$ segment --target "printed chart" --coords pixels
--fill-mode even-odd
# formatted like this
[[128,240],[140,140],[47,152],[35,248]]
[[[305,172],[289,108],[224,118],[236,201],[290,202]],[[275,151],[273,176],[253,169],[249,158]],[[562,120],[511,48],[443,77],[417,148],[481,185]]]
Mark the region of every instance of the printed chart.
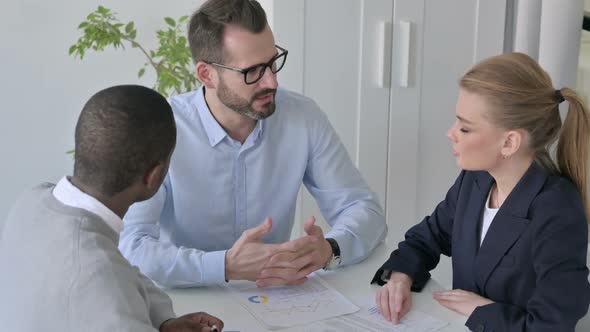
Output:
[[413,310],[406,314],[402,319],[399,324],[394,325],[384,319],[378,309],[373,304],[367,309],[365,308],[353,314],[338,317],[323,321],[318,324],[314,324],[306,331],[311,332],[354,332],[358,331],[369,332],[433,332],[441,329],[449,324],[419,311]]
[[233,296],[257,319],[269,329],[285,328],[309,323],[356,312],[360,309],[348,300],[340,293],[328,285],[316,275],[312,274],[304,284],[296,286],[292,286],[268,288],[259,288],[250,282],[243,282],[227,285]]

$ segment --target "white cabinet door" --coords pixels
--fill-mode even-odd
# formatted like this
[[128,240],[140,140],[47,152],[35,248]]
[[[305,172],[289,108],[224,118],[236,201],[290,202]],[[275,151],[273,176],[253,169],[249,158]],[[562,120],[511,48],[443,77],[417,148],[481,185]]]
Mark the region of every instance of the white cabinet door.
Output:
[[[480,59],[503,52],[506,9],[506,1],[468,0],[422,1],[410,0],[396,0],[394,4],[394,35],[392,79],[388,154],[387,217],[390,228],[389,239],[396,241],[402,239],[405,230],[431,212],[434,207],[444,196],[458,172],[445,133],[454,120],[458,78],[472,65]],[[406,22],[410,22],[410,65],[394,60],[407,53],[406,30],[398,28]],[[400,78],[404,77],[403,72],[409,72],[409,85],[400,84]]]
[[[458,172],[445,137],[446,130],[454,120],[454,111],[458,79],[473,63],[485,57],[503,52],[507,0],[290,0],[273,2],[273,26],[277,43],[289,49],[289,63],[278,79],[283,86],[300,92],[316,100],[328,116],[356,164],[372,189],[377,193],[386,212],[390,241],[401,240],[406,229],[416,223],[441,200]],[[299,219],[304,219],[309,215],[320,215],[310,194],[304,193],[300,202]]]
[[[289,49],[289,62],[279,77],[280,84],[314,99],[324,111],[369,185],[379,196],[381,204],[385,204],[389,104],[390,96],[389,85],[381,85],[377,78],[388,80],[390,73],[377,72],[375,64],[379,61],[390,69],[391,37],[390,31],[383,32],[382,26],[391,29],[393,1],[389,0],[330,0],[296,1],[277,1],[273,3],[274,30],[276,42]],[[298,219],[302,220],[311,215],[322,217],[313,198],[304,189],[300,201]],[[302,234],[295,228],[294,236]]]

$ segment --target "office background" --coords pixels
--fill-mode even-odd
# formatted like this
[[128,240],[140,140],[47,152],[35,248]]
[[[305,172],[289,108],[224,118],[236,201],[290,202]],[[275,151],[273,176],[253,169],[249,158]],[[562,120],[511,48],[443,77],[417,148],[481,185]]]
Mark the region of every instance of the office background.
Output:
[[[540,8],[536,5],[582,8],[583,0],[500,0],[496,1],[444,0],[260,0],[267,12],[278,43],[290,50],[287,66],[279,77],[280,84],[314,98],[324,108],[353,158],[386,208],[390,233],[388,241],[398,241],[408,226],[416,222],[440,200],[458,171],[443,132],[453,121],[456,79],[474,61],[510,48],[519,42],[516,34],[505,31],[517,28],[518,8]],[[43,181],[57,182],[63,174],[71,174],[73,163],[66,151],[72,149],[75,122],[84,102],[95,92],[109,85],[134,83],[152,86],[155,76],[150,70],[140,80],[136,74],[146,60],[137,49],[115,50],[87,54],[83,62],[68,55],[68,48],[79,36],[76,26],[100,4],[114,10],[122,21],[135,20],[140,42],[149,48],[157,46],[154,30],[164,27],[163,16],[176,18],[191,13],[203,2],[199,0],[180,0],[166,3],[159,1],[59,1],[21,0],[7,2],[0,14],[2,118],[0,122],[0,142],[2,185],[0,189],[0,226],[19,192]],[[587,31],[583,36],[577,80],[586,95],[590,96],[590,39]],[[297,217],[301,219],[317,210],[309,196],[302,191]],[[407,72],[399,61],[408,55]],[[590,0],[585,0],[585,9],[590,12]],[[402,83],[404,74],[408,78],[406,87]],[[442,277],[442,284],[448,283],[448,278]]]

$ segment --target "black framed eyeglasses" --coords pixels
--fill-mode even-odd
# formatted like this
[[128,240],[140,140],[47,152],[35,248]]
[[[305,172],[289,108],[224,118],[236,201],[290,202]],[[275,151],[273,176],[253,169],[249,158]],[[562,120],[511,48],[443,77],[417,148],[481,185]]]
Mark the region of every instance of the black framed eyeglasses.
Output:
[[272,73],[276,73],[280,71],[283,67],[286,61],[287,56],[288,52],[287,50],[277,45],[275,46],[280,52],[275,56],[268,62],[255,65],[249,67],[244,69],[229,66],[213,62],[205,61],[204,62],[218,67],[231,70],[242,73],[244,76],[244,80],[246,84],[253,84],[259,81],[263,76],[267,68],[271,69]]

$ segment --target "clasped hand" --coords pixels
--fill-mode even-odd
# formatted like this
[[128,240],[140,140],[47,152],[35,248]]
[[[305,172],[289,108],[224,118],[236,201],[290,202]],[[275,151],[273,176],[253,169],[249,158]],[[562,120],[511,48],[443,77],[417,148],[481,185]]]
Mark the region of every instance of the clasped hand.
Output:
[[232,248],[226,252],[226,280],[253,280],[260,287],[302,284],[309,274],[325,265],[332,253],[331,247],[325,239],[322,229],[315,225],[315,217],[310,217],[305,221],[304,228],[306,236],[280,244],[264,244],[259,240],[271,231],[272,221],[269,217],[259,226],[245,231]]

